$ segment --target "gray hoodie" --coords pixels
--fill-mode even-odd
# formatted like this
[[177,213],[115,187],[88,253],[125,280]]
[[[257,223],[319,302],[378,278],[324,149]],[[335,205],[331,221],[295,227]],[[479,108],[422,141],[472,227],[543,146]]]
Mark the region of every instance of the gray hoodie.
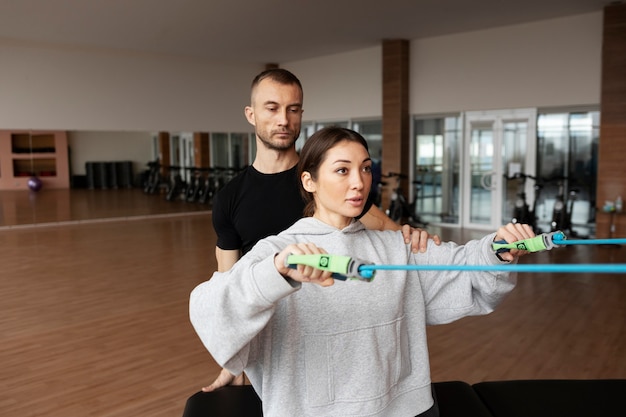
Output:
[[426,253],[413,254],[404,242],[401,232],[368,230],[357,220],[341,231],[313,218],[304,218],[282,233],[262,240],[227,272],[214,274],[211,279],[197,286],[190,296],[190,319],[197,333],[218,364],[235,374],[245,372],[262,400],[264,417],[284,416],[288,417],[323,416],[413,417],[433,406],[425,325],[449,323],[465,316],[489,313],[515,285],[515,277],[503,272],[467,271],[378,271],[372,283],[354,280],[338,281],[330,287],[299,283],[279,275],[274,265],[274,256],[290,243],[311,242],[333,254],[351,256],[377,264],[405,264],[496,265],[501,263],[490,247],[495,234],[460,245],[445,242],[438,246],[430,241]]

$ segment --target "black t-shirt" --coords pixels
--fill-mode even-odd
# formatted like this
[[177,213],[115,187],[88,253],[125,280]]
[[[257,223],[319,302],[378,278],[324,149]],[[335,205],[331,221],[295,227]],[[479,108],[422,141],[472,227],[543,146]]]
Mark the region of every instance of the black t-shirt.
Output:
[[243,255],[249,251],[259,240],[271,235],[275,235],[286,229],[303,216],[304,203],[299,190],[299,185],[296,173],[297,167],[275,174],[264,174],[249,166],[220,190],[213,200],[213,225],[217,235],[217,245],[220,249],[227,250],[241,249]]
[[[278,234],[303,217],[304,204],[300,192],[296,166],[286,171],[274,174],[264,174],[258,171],[253,166],[248,166],[217,193],[213,200],[213,213],[212,217],[213,225],[217,235],[217,247],[223,250],[241,250],[242,254],[247,253],[257,242],[265,237]],[[360,217],[370,209],[372,204],[372,193],[368,200]]]

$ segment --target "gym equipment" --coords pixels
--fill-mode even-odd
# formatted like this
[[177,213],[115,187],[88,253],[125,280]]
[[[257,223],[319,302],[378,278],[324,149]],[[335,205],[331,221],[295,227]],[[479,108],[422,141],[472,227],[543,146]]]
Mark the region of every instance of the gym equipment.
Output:
[[347,278],[364,280],[369,281],[373,278],[374,272],[367,272],[361,269],[364,265],[372,264],[364,261],[346,256],[342,256],[322,254],[296,255],[291,254],[287,257],[286,262],[288,267],[295,269],[298,264],[309,266],[319,269],[333,272],[331,276],[336,279],[345,281]]
[[41,189],[43,184],[40,178],[36,176],[31,176],[28,180],[27,184],[29,189],[35,192],[37,192]]
[[[567,273],[601,273],[626,274],[626,264],[570,264],[566,265],[548,264],[526,264],[478,265],[378,265],[347,256],[323,254],[316,254],[312,255],[291,255],[287,258],[287,262],[290,267],[295,268],[297,263],[310,266],[333,273],[333,277],[341,280],[354,279],[371,282],[375,276],[375,270],[409,270],[413,271],[428,270],[481,271],[498,271],[548,273],[554,272]],[[532,238],[510,243],[499,241],[493,243],[492,247],[497,254],[514,249],[536,252],[547,250],[563,245],[590,244],[626,244],[626,238],[610,239],[568,240],[561,231],[540,234]]]
[[417,181],[412,181],[416,189],[413,201],[410,204],[402,191],[401,180],[408,178],[407,175],[399,173],[390,172],[386,175],[383,175],[384,178],[396,178],[396,186],[393,190],[391,197],[389,208],[386,213],[391,219],[393,221],[397,223],[406,218],[408,224],[414,227],[424,227],[428,225],[428,223],[422,220],[420,216],[416,213],[417,202],[419,190],[420,190],[421,182]]
[[570,189],[568,199],[565,195],[565,183],[568,178],[560,178],[558,184],[558,192],[553,209],[551,225],[551,231],[560,230],[569,231],[571,234],[575,234],[572,228],[572,214],[578,190],[576,189]]
[[[537,225],[536,210],[541,190],[544,187],[538,182],[536,177],[518,172],[511,176],[504,176],[508,180],[518,180],[516,199],[514,204],[511,222],[529,224],[536,233],[537,231]],[[532,207],[531,209],[526,200],[525,183],[528,178],[529,178],[535,181],[534,190],[534,199]]]

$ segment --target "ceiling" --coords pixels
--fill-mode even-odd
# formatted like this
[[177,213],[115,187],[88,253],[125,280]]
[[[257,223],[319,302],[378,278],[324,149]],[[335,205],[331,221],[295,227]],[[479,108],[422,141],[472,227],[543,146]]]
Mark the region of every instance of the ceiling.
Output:
[[0,40],[49,44],[65,47],[128,51],[192,57],[219,61],[263,64],[292,61],[371,47],[380,44],[381,39],[417,39],[600,11],[611,1],[603,0],[526,0],[522,1],[490,0],[197,0],[0,0]]

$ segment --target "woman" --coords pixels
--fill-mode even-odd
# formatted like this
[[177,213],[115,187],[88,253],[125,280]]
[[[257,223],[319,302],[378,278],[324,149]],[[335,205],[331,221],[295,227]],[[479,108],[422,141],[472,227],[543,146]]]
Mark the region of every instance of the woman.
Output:
[[496,255],[490,245],[495,240],[515,241],[535,236],[529,226],[510,224],[483,238],[460,246],[453,243],[430,244],[426,253],[411,253],[400,232],[368,230],[353,218],[362,212],[371,184],[371,161],[365,140],[357,133],[348,129],[332,127],[320,130],[307,140],[300,154],[299,172],[306,204],[305,217],[280,234],[262,240],[227,272],[217,274],[193,290],[190,301],[190,318],[199,336],[216,361],[233,374],[246,373],[263,402],[264,416],[368,416],[405,417],[438,415],[431,392],[425,325],[447,323],[465,316],[489,313],[515,285],[515,278],[504,272],[414,271],[379,271],[372,283],[353,280],[335,283],[329,272],[301,266],[291,270],[285,263],[287,255],[325,253],[353,256],[376,264],[465,264],[492,265],[514,260],[524,252],[514,251]]

